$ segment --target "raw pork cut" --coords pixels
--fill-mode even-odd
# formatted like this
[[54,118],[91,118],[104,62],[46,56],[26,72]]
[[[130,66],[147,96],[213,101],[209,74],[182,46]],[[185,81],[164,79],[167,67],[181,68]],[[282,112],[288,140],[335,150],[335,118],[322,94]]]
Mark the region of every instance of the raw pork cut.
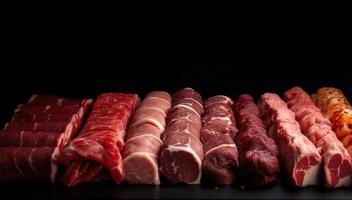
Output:
[[201,96],[191,88],[186,88],[175,92],[172,96],[172,106],[166,119],[167,123],[166,128],[162,136],[163,144],[161,149],[160,164],[160,173],[164,176],[172,183],[180,183],[199,184],[202,173],[203,146],[200,140],[201,118],[204,111]]
[[203,124],[200,135],[201,140],[203,144],[204,155],[203,166],[203,172],[216,184],[220,185],[231,184],[235,177],[233,169],[238,166],[238,159],[237,161],[238,154],[236,145],[233,139],[237,132],[234,115],[232,108],[233,102],[228,96],[218,95],[208,98],[204,103],[205,112],[202,118],[202,124]]
[[299,87],[294,87],[284,93],[284,98],[289,108],[294,112],[303,132],[315,145],[323,157],[323,162],[326,185],[329,187],[334,187],[347,186],[351,185],[351,175],[352,171],[351,166],[351,158],[348,152],[336,136],[335,132],[332,131],[330,121],[322,115],[319,109],[315,106],[310,97],[304,90]]
[[160,148],[162,144],[160,137],[164,130],[166,115],[171,106],[171,97],[167,92],[159,91],[153,91],[155,92],[148,93],[143,101],[139,105],[131,119],[130,125],[126,137],[126,143],[122,152],[124,171],[125,169],[125,182],[132,184],[152,184],[159,185],[160,181],[158,163],[160,152]]
[[294,185],[302,187],[310,185],[316,185],[319,181],[319,175],[322,159],[318,151],[312,142],[305,136],[301,132],[299,124],[295,119],[295,115],[292,111],[288,109],[286,104],[278,95],[271,93],[264,93],[260,99],[258,105],[263,121],[267,128],[269,136],[273,138],[279,148],[281,161],[285,166],[288,173]]
[[58,149],[50,147],[0,147],[0,183],[19,182],[17,181],[25,182],[29,181],[46,182],[54,182],[56,176],[57,170],[56,158],[58,154]]
[[108,169],[113,179],[118,183],[124,179],[124,174],[120,152],[124,144],[124,140],[125,130],[131,114],[134,109],[139,102],[139,97],[133,94],[113,93],[105,93],[98,96],[91,113],[84,127],[77,137],[69,143],[69,144],[61,153],[59,159],[62,164],[69,166],[63,178],[64,184],[68,186],[72,186],[92,181],[101,173],[104,168]]
[[244,94],[237,98],[234,104],[234,109],[238,127],[240,128],[235,140],[239,151],[239,166],[238,170],[244,182],[244,184],[260,186],[275,182],[278,180],[280,169],[278,157],[279,155],[279,151],[277,146],[273,140],[267,134],[264,123],[260,118],[260,112],[253,99],[250,95]]

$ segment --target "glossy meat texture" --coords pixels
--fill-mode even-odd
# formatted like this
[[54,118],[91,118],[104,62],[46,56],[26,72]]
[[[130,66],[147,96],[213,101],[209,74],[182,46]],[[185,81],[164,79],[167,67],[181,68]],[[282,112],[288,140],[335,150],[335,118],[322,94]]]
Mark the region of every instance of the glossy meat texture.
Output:
[[321,166],[322,158],[314,144],[303,134],[302,134],[299,123],[295,119],[295,115],[292,111],[288,109],[286,103],[277,95],[273,93],[264,93],[261,97],[258,103],[258,106],[264,123],[268,131],[268,135],[273,138],[279,149],[280,155],[280,159],[286,168],[287,172],[291,179],[294,185],[301,187],[312,185],[317,185],[319,181],[319,173]]
[[289,108],[294,112],[303,132],[315,145],[317,147],[323,158],[324,171],[326,184],[329,187],[338,187],[351,185],[351,175],[352,171],[351,166],[351,157],[336,136],[335,132],[331,130],[331,125],[328,119],[323,116],[319,109],[315,106],[310,97],[304,90],[299,87],[294,87],[284,93],[284,98]]
[[108,170],[112,178],[119,184],[123,180],[125,175],[123,170],[120,152],[124,144],[124,140],[125,130],[131,114],[139,102],[138,96],[133,94],[113,93],[105,93],[98,96],[91,113],[83,129],[75,139],[71,141],[67,147],[61,152],[60,158],[60,162],[68,167],[68,168],[63,179],[64,184],[68,186],[72,186],[93,181],[101,172],[104,168]]
[[163,144],[161,149],[160,162],[160,173],[166,177],[171,183],[178,183],[199,184],[201,178],[202,172],[203,150],[203,146],[200,140],[201,118],[204,111],[201,96],[196,91],[191,88],[185,88],[176,92],[172,96],[172,106],[166,119],[167,125],[162,137]]
[[273,139],[268,136],[264,123],[261,119],[259,110],[253,99],[250,95],[244,94],[237,98],[233,106],[239,130],[235,139],[239,152],[239,166],[238,170],[241,175],[245,185],[250,185],[261,186],[272,183],[277,181],[280,173],[280,168],[278,156],[279,156],[279,150]]
[[60,150],[63,149],[80,128],[85,117],[92,104],[93,100],[89,99],[66,99],[55,96],[37,95],[33,95],[27,103],[19,105],[15,111],[11,122],[6,124],[4,130],[0,130],[0,164],[3,168],[0,169],[0,182],[20,182],[24,181],[39,182],[54,182],[56,177],[57,167],[56,158]]
[[160,180],[158,162],[159,161],[160,149],[162,145],[162,142],[160,138],[165,128],[165,119],[168,112],[171,107],[171,97],[167,92],[161,91],[155,91],[147,94],[144,100],[139,105],[132,117],[126,137],[126,143],[122,153],[124,170],[125,172],[125,182],[132,184],[151,184],[160,185]]
[[320,109],[324,116],[328,118],[331,122],[332,128],[335,132],[339,140],[343,143],[344,146],[348,151],[351,157],[352,155],[352,108],[350,103],[344,95],[342,91],[336,88],[330,87],[324,87],[319,89],[316,93],[311,96],[314,103]]
[[203,171],[216,185],[224,185],[231,184],[235,178],[234,170],[238,165],[238,159],[237,161],[238,154],[236,145],[233,139],[237,132],[234,114],[232,110],[233,101],[229,97],[221,95],[211,97],[204,101],[205,112],[202,118],[202,124],[203,124],[200,135],[203,146],[204,154],[203,167]]

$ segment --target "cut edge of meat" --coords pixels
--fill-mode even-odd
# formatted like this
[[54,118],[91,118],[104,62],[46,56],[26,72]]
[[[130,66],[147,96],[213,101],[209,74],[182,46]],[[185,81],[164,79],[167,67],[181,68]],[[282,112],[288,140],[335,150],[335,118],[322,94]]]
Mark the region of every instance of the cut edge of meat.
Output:
[[[134,184],[152,184],[159,185],[160,183],[159,169],[158,168],[157,161],[152,159],[153,156],[156,160],[156,155],[144,152],[134,152],[123,159],[123,163],[125,174],[125,180],[127,183]],[[128,167],[128,162],[132,162],[135,158],[138,161],[143,161],[142,167],[136,168],[138,167]],[[129,174],[135,174],[136,177],[140,177],[144,176],[143,179],[135,180],[133,180]],[[152,180],[148,179],[148,181],[143,183],[146,179],[146,175],[153,177]]]
[[[297,160],[294,166],[292,180],[294,180],[296,186],[301,187],[309,186],[312,185],[316,185],[319,183],[319,179],[323,160],[318,158],[320,157],[315,158],[316,154],[312,153],[308,153],[310,154],[306,154]],[[317,163],[310,165],[310,167],[304,171],[303,177],[300,175],[302,175],[301,170],[297,168],[299,164],[303,163],[310,164],[305,162],[305,158],[309,160],[309,159],[312,155],[315,160],[312,161]]]
[[[194,159],[195,162],[198,166],[198,174],[197,178],[190,182],[186,182],[187,184],[200,184],[200,182],[202,174],[202,164],[201,160],[198,156],[194,151],[194,150],[189,147],[183,147],[172,145],[167,145],[167,146],[164,151],[162,151],[161,157],[168,152],[171,154],[171,153],[178,152],[183,152],[192,156],[195,160]],[[179,182],[185,182],[184,179],[184,175],[186,174],[181,173],[183,174],[178,173],[178,177],[182,180],[176,180]],[[173,160],[173,163],[175,163],[170,165],[175,168],[175,167],[180,165],[179,163],[178,165],[179,160]],[[164,176],[168,176],[168,174],[167,173],[163,173],[163,162],[161,162],[160,165],[161,171]],[[183,156],[175,158],[182,160]],[[160,159],[161,161],[165,159]],[[183,163],[180,164],[183,165],[185,164]],[[176,155],[180,155],[178,154],[173,154]],[[170,179],[168,180],[172,180],[174,179]]]

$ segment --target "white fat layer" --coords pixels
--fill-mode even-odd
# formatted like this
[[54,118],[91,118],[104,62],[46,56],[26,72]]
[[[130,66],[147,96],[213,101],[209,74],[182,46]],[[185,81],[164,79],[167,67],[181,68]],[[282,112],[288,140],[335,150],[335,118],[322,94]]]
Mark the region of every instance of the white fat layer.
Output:
[[145,119],[141,119],[134,122],[130,127],[131,127],[142,124],[147,123],[151,123],[156,126],[157,126],[161,133],[162,132],[166,129],[165,128],[158,120],[151,118],[143,118]]
[[[128,160],[133,158],[136,159],[147,159],[151,165],[154,171],[154,178],[153,183],[157,185],[161,184],[160,183],[159,173],[158,164],[150,157],[158,157],[155,155],[153,155],[149,153],[143,152],[137,152],[130,154],[130,155],[123,159],[123,163],[128,162]],[[128,183],[128,177],[130,174],[139,177],[138,175],[138,171],[134,171],[134,168],[130,168],[129,171],[130,169],[129,173],[126,173],[126,180]],[[145,184],[149,184],[151,183],[147,183]],[[143,182],[142,180],[141,182]]]
[[23,175],[23,173],[21,169],[18,165],[17,161],[16,156],[13,156],[14,163],[16,168],[18,171],[19,172]]
[[191,100],[196,103],[200,106],[203,107],[203,105],[199,102],[193,98],[185,97],[187,98],[182,98],[184,99]]
[[51,156],[51,179],[52,183],[54,183],[58,168],[56,161],[58,156],[59,156],[59,149],[56,147],[53,152]]
[[153,137],[154,138],[158,141],[161,143],[159,144],[163,144],[162,140],[158,137],[154,135],[150,134],[144,134],[146,135],[141,135],[133,137],[128,139],[125,145],[127,145],[129,142],[139,138],[149,137]]
[[177,108],[178,107],[182,107],[190,110],[194,112],[199,118],[200,120],[201,118],[201,116],[197,113],[199,112],[197,112],[191,107],[186,105],[180,104],[179,104],[175,106],[170,110],[173,110]]
[[196,180],[188,184],[200,184],[200,180],[202,175],[202,170],[201,168],[202,164],[201,164],[202,162],[198,156],[190,146],[183,147],[171,145],[168,145],[168,146],[165,150],[169,151],[171,153],[181,151],[187,152],[191,154],[195,159],[198,164],[198,176]]
[[[304,179],[303,180],[303,184],[300,186],[303,187],[313,185],[317,185],[319,181],[319,172],[322,165],[322,160],[320,160],[319,163],[314,166],[310,167],[309,169],[305,171]],[[294,173],[296,170],[296,165],[294,168]],[[299,161],[298,159],[296,163],[300,162]]]
[[168,103],[168,105],[172,106],[171,105],[170,102],[162,98],[155,96],[151,96],[146,98],[147,99],[156,99],[161,100]]
[[23,137],[24,131],[21,131],[20,136],[20,145],[18,146],[22,147],[23,145]]
[[7,129],[7,127],[9,124],[10,123],[6,123],[4,126],[4,129]]
[[352,181],[350,180],[352,180],[352,176],[351,175],[347,175],[349,176],[346,176],[340,179],[336,185],[335,184],[334,188],[339,187],[343,187],[350,186],[352,185]]
[[154,110],[158,111],[163,114],[164,117],[166,117],[166,113],[161,109],[156,107],[143,107],[145,106],[138,108],[135,113],[140,112],[138,111],[150,110]]
[[32,150],[28,158],[28,162],[30,167],[33,172],[36,172],[38,170],[34,167],[33,162],[32,155],[35,149],[32,149]]
[[214,147],[206,152],[204,155],[204,156],[218,149],[225,147],[230,147],[237,148],[236,144],[223,144],[219,145],[215,147]]
[[35,130],[37,129],[38,125],[37,121],[36,124],[35,122],[32,130],[36,131]]
[[[226,96],[222,95],[217,95],[212,97],[213,98],[218,97],[222,97],[223,98],[227,101],[230,102],[231,106],[233,103],[232,99]],[[211,103],[206,106],[208,107],[212,106],[211,105],[219,103],[219,101],[218,101]],[[223,103],[221,104],[225,104],[227,103]],[[220,102],[222,102],[221,100]]]
[[50,105],[46,105],[44,112],[48,111],[51,107]]
[[38,95],[34,94],[36,95],[32,95],[29,101],[30,102],[34,101],[35,99],[35,97],[36,99]]
[[230,116],[225,116],[227,117],[211,117],[210,121],[215,120],[217,120],[226,121],[226,122],[229,127],[232,123]]

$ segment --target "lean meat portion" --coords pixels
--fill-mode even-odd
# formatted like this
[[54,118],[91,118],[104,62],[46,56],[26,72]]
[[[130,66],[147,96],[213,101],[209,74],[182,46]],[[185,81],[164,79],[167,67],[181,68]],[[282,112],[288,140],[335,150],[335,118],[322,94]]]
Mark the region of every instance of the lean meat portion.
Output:
[[284,93],[284,98],[289,108],[294,112],[303,132],[315,145],[323,157],[324,173],[327,187],[338,187],[351,185],[351,175],[352,171],[351,164],[351,158],[348,152],[336,136],[335,132],[332,131],[330,121],[322,115],[319,109],[315,106],[310,97],[304,90],[299,87],[294,87]]
[[259,186],[268,184],[277,181],[280,173],[280,168],[278,156],[279,156],[279,150],[273,139],[268,136],[263,122],[260,118],[260,112],[253,99],[250,95],[244,94],[237,98],[234,104],[234,109],[238,127],[240,128],[235,140],[239,151],[239,166],[238,170],[246,184]]
[[258,105],[263,121],[267,128],[269,136],[273,138],[279,148],[281,161],[285,166],[288,174],[292,180],[293,184],[301,187],[318,184],[319,180],[319,174],[322,158],[313,143],[305,136],[301,132],[299,124],[295,119],[295,115],[292,111],[288,109],[286,104],[278,95],[271,93],[266,93],[261,96]]
[[202,118],[202,124],[203,124],[200,135],[201,140],[203,144],[204,155],[203,166],[203,172],[216,184],[223,185],[232,183],[235,178],[234,168],[238,166],[238,162],[237,160],[238,154],[236,145],[233,139],[237,132],[234,114],[232,110],[233,101],[228,96],[218,95],[208,98],[204,103],[205,112]]
[[69,144],[61,153],[59,159],[60,162],[68,167],[68,168],[63,179],[65,185],[72,186],[92,181],[99,175],[104,168],[109,170],[110,174],[115,181],[119,184],[124,178],[124,174],[120,152],[123,147],[124,143],[125,130],[131,114],[136,106],[139,102],[139,97],[133,94],[113,93],[105,93],[98,96],[91,113],[84,127],[77,137],[69,143]]
[[164,176],[172,183],[178,183],[199,184],[201,178],[202,172],[203,150],[203,146],[200,140],[201,118],[204,110],[201,96],[191,88],[185,88],[176,92],[172,96],[172,106],[166,119],[167,125],[162,137],[163,144],[161,149],[160,162],[160,173]]
[[166,114],[171,107],[171,97],[167,92],[159,91],[155,91],[147,94],[144,100],[139,105],[131,119],[130,125],[126,137],[126,143],[122,152],[124,171],[125,169],[125,182],[132,184],[153,184],[158,185],[160,184],[159,169],[158,165],[160,150],[162,143],[160,137],[164,130]]
[[[14,114],[12,121],[5,125],[5,129],[0,131],[0,182],[17,182],[21,181],[42,182],[54,182],[57,170],[57,164],[56,160],[60,150],[64,148],[72,137],[74,136],[79,129],[91,105],[93,100],[89,99],[78,100],[70,99],[66,99],[54,96],[33,95],[29,102],[19,105]],[[69,116],[61,110],[69,111]],[[72,110],[73,106],[76,109]]]

